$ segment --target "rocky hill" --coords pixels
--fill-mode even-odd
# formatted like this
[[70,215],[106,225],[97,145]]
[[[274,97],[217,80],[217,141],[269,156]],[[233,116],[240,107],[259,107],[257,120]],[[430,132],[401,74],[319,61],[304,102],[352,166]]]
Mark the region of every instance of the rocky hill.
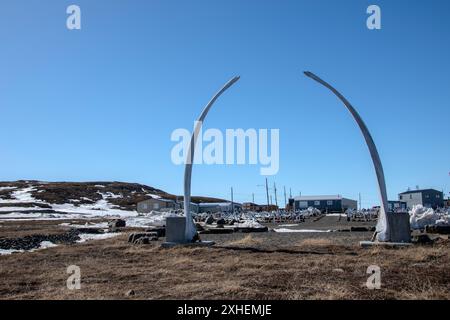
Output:
[[[136,183],[114,182],[47,182],[31,180],[27,181],[23,181],[4,182],[0,182],[0,214],[2,215],[15,213],[19,212],[24,213],[31,213],[35,212],[42,213],[91,213],[120,214],[121,211],[128,212],[134,212],[138,202],[146,199],[155,198],[175,199],[177,196],[156,188]],[[193,202],[223,202],[227,200],[204,197],[192,197]],[[182,200],[181,195],[177,199]]]

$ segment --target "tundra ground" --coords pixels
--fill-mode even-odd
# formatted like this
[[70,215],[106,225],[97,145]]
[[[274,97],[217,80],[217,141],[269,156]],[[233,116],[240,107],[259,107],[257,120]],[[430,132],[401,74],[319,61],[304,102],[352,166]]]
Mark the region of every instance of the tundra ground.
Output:
[[[371,232],[291,233],[267,232],[254,234],[237,233],[220,235],[204,235],[204,239],[216,240],[216,245],[210,248],[180,248],[160,249],[161,240],[148,245],[133,245],[128,243],[126,232],[115,238],[68,245],[30,252],[0,256],[0,299],[450,299],[450,245],[446,240],[430,245],[415,245],[409,248],[397,249],[376,248],[366,249],[359,248],[358,241],[370,239]],[[27,227],[26,223],[3,222],[4,235],[11,235],[14,227],[19,234],[55,232],[59,224],[42,222]],[[369,276],[366,272],[369,265],[378,265],[381,269],[381,290],[369,290],[365,284]],[[66,285],[69,275],[66,270],[72,264],[81,268],[81,290],[69,290]]]

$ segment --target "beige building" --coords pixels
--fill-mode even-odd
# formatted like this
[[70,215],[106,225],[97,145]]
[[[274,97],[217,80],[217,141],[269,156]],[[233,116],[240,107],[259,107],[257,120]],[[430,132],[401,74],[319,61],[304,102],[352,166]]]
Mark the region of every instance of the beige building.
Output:
[[152,211],[152,210],[157,211],[167,211],[180,208],[179,204],[172,200],[159,198],[158,199],[152,198],[153,199],[149,199],[141,201],[137,203],[137,212],[140,213],[148,213]]

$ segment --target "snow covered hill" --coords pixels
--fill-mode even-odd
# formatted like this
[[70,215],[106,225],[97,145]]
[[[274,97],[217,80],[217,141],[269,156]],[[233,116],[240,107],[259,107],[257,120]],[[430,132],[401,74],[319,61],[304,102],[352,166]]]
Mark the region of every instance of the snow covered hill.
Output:
[[23,218],[77,218],[99,216],[117,216],[124,217],[137,215],[136,204],[142,200],[152,198],[172,198],[175,197],[161,190],[140,184],[116,182],[89,182],[83,183],[59,182],[20,181],[14,182],[0,182],[0,219]]
[[[19,219],[81,218],[106,217],[110,216],[119,217],[130,217],[137,216],[136,208],[139,201],[152,198],[162,198],[174,200],[177,196],[152,187],[136,183],[114,182],[47,182],[31,180],[27,181],[0,182],[0,220],[11,219]],[[197,202],[226,202],[222,199],[193,196],[190,201]]]

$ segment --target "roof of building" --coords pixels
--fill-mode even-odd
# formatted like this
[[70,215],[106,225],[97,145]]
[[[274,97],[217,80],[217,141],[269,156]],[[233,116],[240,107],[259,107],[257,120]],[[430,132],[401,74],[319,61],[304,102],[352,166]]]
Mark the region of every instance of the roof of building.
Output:
[[152,198],[150,199],[146,199],[138,202],[154,201],[168,202],[172,203],[176,202],[174,200],[161,198]]
[[[200,203],[199,206],[204,207],[213,206],[217,206],[222,207],[231,206],[232,203],[230,202],[220,202],[216,203]],[[233,205],[238,206],[242,205],[241,204],[236,202],[233,202]]]
[[340,195],[316,195],[314,196],[300,196],[294,197],[294,200],[299,201],[306,201],[323,200],[340,200],[344,198]]
[[431,188],[429,189],[423,189],[409,190],[401,193],[399,194],[403,194],[420,193],[426,191],[432,191],[441,193],[442,192],[435,189],[431,189]]

